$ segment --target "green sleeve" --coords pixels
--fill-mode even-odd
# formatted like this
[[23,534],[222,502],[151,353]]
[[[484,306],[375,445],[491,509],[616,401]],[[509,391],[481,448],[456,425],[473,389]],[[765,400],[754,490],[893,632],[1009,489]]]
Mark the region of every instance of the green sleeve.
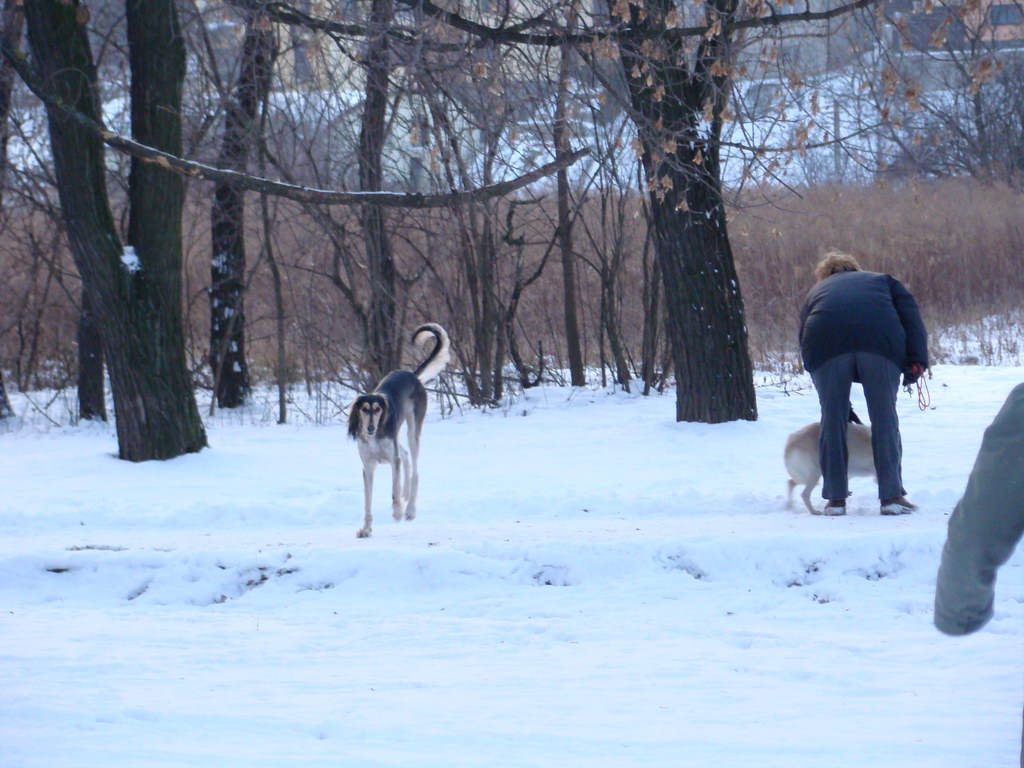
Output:
[[951,516],[937,579],[934,622],[942,632],[953,635],[967,634],[981,628],[992,617],[996,571],[1012,554],[1024,531],[1024,383],[1012,391],[995,419],[987,429],[963,496]]

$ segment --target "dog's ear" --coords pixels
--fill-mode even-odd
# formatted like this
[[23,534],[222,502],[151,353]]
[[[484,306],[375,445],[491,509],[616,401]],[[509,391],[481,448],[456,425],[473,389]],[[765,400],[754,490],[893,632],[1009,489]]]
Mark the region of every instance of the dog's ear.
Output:
[[348,418],[348,436],[353,439],[357,439],[360,431],[360,410],[363,400],[362,395],[353,402],[350,408],[350,412]]

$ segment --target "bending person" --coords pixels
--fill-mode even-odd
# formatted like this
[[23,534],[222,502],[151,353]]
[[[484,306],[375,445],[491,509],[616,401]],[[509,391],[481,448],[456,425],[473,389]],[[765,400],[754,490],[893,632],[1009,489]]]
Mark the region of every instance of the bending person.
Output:
[[851,255],[830,251],[816,267],[817,284],[809,291],[800,315],[800,344],[804,367],[811,375],[821,405],[820,464],[823,480],[822,495],[826,500],[824,515],[844,515],[848,494],[848,456],[846,440],[851,387],[854,382],[862,383],[872,430],[872,445],[882,515],[908,514],[917,507],[907,500],[902,481],[902,446],[896,407],[901,372],[906,386],[916,381],[928,366],[927,334],[915,299],[900,281],[889,275],[864,271]]

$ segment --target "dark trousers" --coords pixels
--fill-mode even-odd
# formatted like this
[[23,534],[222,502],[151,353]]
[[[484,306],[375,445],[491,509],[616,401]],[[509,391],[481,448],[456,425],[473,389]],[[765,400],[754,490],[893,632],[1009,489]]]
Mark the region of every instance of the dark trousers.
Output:
[[851,389],[854,381],[862,383],[872,432],[872,444],[880,500],[905,495],[901,472],[902,448],[896,404],[901,372],[895,363],[877,354],[856,352],[840,355],[829,360],[811,374],[821,404],[821,433],[819,446],[820,462],[823,478],[822,495],[824,499],[841,500],[848,496],[848,451],[846,441]]

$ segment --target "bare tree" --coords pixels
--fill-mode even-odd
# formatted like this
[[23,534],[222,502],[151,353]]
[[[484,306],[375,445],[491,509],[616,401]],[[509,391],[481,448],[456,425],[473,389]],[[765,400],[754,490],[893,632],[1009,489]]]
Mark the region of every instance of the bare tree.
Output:
[[[8,60],[0,60],[0,216],[5,215],[4,200],[8,170],[9,119],[11,110],[11,102],[15,73]],[[21,3],[14,0],[5,0],[0,17],[0,31],[4,44],[12,48],[16,46],[21,37],[24,24],[24,16]],[[0,359],[0,419],[9,418],[13,412],[4,383],[3,372],[3,361]]]
[[[286,424],[288,419],[287,401],[287,389],[288,381],[286,345],[286,313],[282,273],[275,252],[269,196],[265,193],[260,193],[261,222],[263,233],[263,252],[271,272],[276,320],[276,372],[278,395],[278,424]],[[261,176],[265,175],[266,161],[266,150],[265,143],[261,142],[258,157],[258,167]],[[268,104],[267,94],[265,94],[261,109],[261,121],[260,136],[264,135]]]
[[[576,256],[573,250],[573,223],[571,212],[569,183],[567,170],[563,168],[557,175],[558,226],[557,233],[562,262],[564,319],[571,380],[572,386],[584,386],[586,382],[580,338],[576,300],[577,285],[575,268]],[[556,157],[570,153],[570,137],[568,125],[568,117],[572,48],[563,45],[560,52],[553,131]],[[568,33],[573,31],[578,19],[578,0],[571,0],[567,12],[566,26]]]
[[676,418],[680,421],[717,422],[757,417],[743,303],[728,236],[726,211],[721,186],[720,141],[731,57],[732,36],[729,23],[738,19],[739,3],[734,0],[713,0],[704,5],[708,33],[690,49],[685,39],[668,34],[675,5],[668,0],[652,0],[632,6],[620,22],[642,32],[634,38],[620,39],[619,49],[639,138],[643,166],[649,190],[655,249],[663,281],[666,328],[673,352],[673,366],[676,378]]
[[[666,331],[671,343],[677,387],[677,420],[712,422],[757,418],[742,296],[729,241],[721,169],[721,140],[728,86],[734,73],[735,35],[749,30],[829,18],[872,4],[875,0],[860,0],[819,12],[777,13],[768,2],[742,5],[736,0],[707,0],[699,5],[697,22],[688,26],[674,0],[618,0],[607,15],[595,15],[589,28],[551,30],[558,7],[527,19],[503,19],[490,27],[424,0],[399,0],[480,41],[480,45],[549,46],[571,43],[591,51],[595,61],[611,49],[621,61],[628,107],[635,122],[650,202],[654,249],[663,283]],[[621,90],[613,80],[605,79],[611,94]]]
[[[596,179],[586,193],[598,209],[583,220],[583,229],[590,247],[583,259],[597,277],[600,292],[598,320],[602,369],[610,362],[616,383],[630,391],[632,376],[622,317],[623,276],[627,265],[631,262],[637,241],[643,243],[646,239],[643,233],[637,231],[646,222],[637,215],[643,203],[633,192],[635,188],[636,161],[618,150],[628,139],[628,120],[620,117],[606,118],[595,99],[588,104],[592,123],[603,128],[595,132]],[[643,327],[649,326],[648,317],[656,325],[657,313],[648,309],[641,296]],[[605,360],[605,340],[611,360]],[[645,279],[642,286],[646,289],[651,281]]]
[[[361,191],[378,192],[384,188],[383,157],[389,96],[389,82],[392,69],[389,32],[394,19],[394,0],[371,0],[365,54],[362,61],[366,81],[358,148],[359,182]],[[369,365],[371,374],[378,378],[399,365],[399,340],[401,336],[396,319],[398,308],[396,266],[384,211],[379,206],[364,206],[361,213],[361,222],[367,262],[370,293],[368,304],[369,316]]]
[[[454,207],[452,214],[453,228],[448,237],[436,238],[435,256],[440,253],[442,265],[428,264],[436,273],[439,268],[446,274],[437,281],[454,314],[468,329],[463,342],[455,350],[463,371],[463,378],[470,402],[475,405],[491,404],[500,399],[504,339],[503,311],[498,285],[498,273],[503,246],[497,207],[493,201]],[[497,169],[501,130],[494,124],[504,122],[484,107],[465,107],[469,125],[477,126],[480,136],[479,144],[467,141],[464,132],[451,120],[447,108],[457,98],[439,82],[431,99],[434,133],[443,172],[451,184],[468,181],[471,174],[469,157],[485,182],[493,179]],[[461,275],[443,270],[443,262],[453,262],[460,267]],[[486,105],[485,88],[479,94]],[[450,102],[444,106],[440,100],[442,95]]]
[[1024,59],[1019,52],[1024,40],[1024,4],[1021,0],[993,3],[935,0],[920,8],[904,1],[887,5],[881,23],[875,26],[880,55],[877,70],[866,82],[883,124],[882,136],[893,150],[884,152],[881,161],[899,172],[941,176],[968,174],[980,178],[993,178],[1019,186],[1024,178],[1024,122],[1019,118],[1024,110]]
[[[246,348],[244,289],[246,281],[245,206],[244,192],[229,181],[216,183],[211,208],[211,229],[210,340],[209,359],[214,379],[215,401],[220,408],[236,408],[244,403],[251,389]],[[258,109],[269,91],[276,44],[272,25],[264,14],[248,12],[245,19],[245,28],[236,83],[224,111],[224,124],[218,163],[219,168],[245,171],[250,153],[257,141]]]
[[[182,179],[155,165],[134,161],[130,177],[131,212],[127,247],[121,245],[110,209],[104,179],[104,156],[100,139],[63,109],[47,104],[52,148],[62,208],[73,254],[101,330],[105,354],[109,364],[121,458],[134,461],[168,458],[203,448],[206,442],[184,360],[180,296]],[[173,2],[128,0],[127,13],[132,79],[132,130],[142,143],[180,154],[180,101],[184,64],[184,49]],[[98,123],[100,117],[92,55],[85,28],[88,14],[79,3],[42,0],[25,5],[29,36],[38,78],[59,100]]]
[[[367,19],[350,22],[349,11],[327,18],[312,17],[303,5],[276,4],[269,10],[279,22],[306,27],[331,38],[343,54],[354,57],[363,73],[357,151],[345,150],[359,171],[359,186],[367,197],[386,187],[424,189],[495,188],[521,171],[508,166],[508,134],[516,115],[530,112],[528,106],[512,103],[500,51],[481,50],[435,39],[433,22],[404,7],[399,20],[392,2],[370,3]],[[513,270],[501,220],[504,205],[492,203],[493,195],[447,199],[458,227],[448,231],[444,250],[430,255],[439,261],[448,250],[462,267],[458,285],[465,288],[466,313],[473,318],[456,347],[466,373],[466,385],[473,402],[492,402],[500,393],[508,349],[504,321],[508,291],[498,284]],[[337,255],[330,278],[365,329],[369,371],[378,373],[396,365],[401,319],[416,273],[396,250],[396,242],[405,251],[405,222],[369,205],[361,208],[358,237],[315,214],[331,234],[331,247]],[[566,146],[554,161],[563,168],[580,156]],[[303,44],[307,54],[318,46]],[[408,177],[403,179],[403,162],[407,163]]]

